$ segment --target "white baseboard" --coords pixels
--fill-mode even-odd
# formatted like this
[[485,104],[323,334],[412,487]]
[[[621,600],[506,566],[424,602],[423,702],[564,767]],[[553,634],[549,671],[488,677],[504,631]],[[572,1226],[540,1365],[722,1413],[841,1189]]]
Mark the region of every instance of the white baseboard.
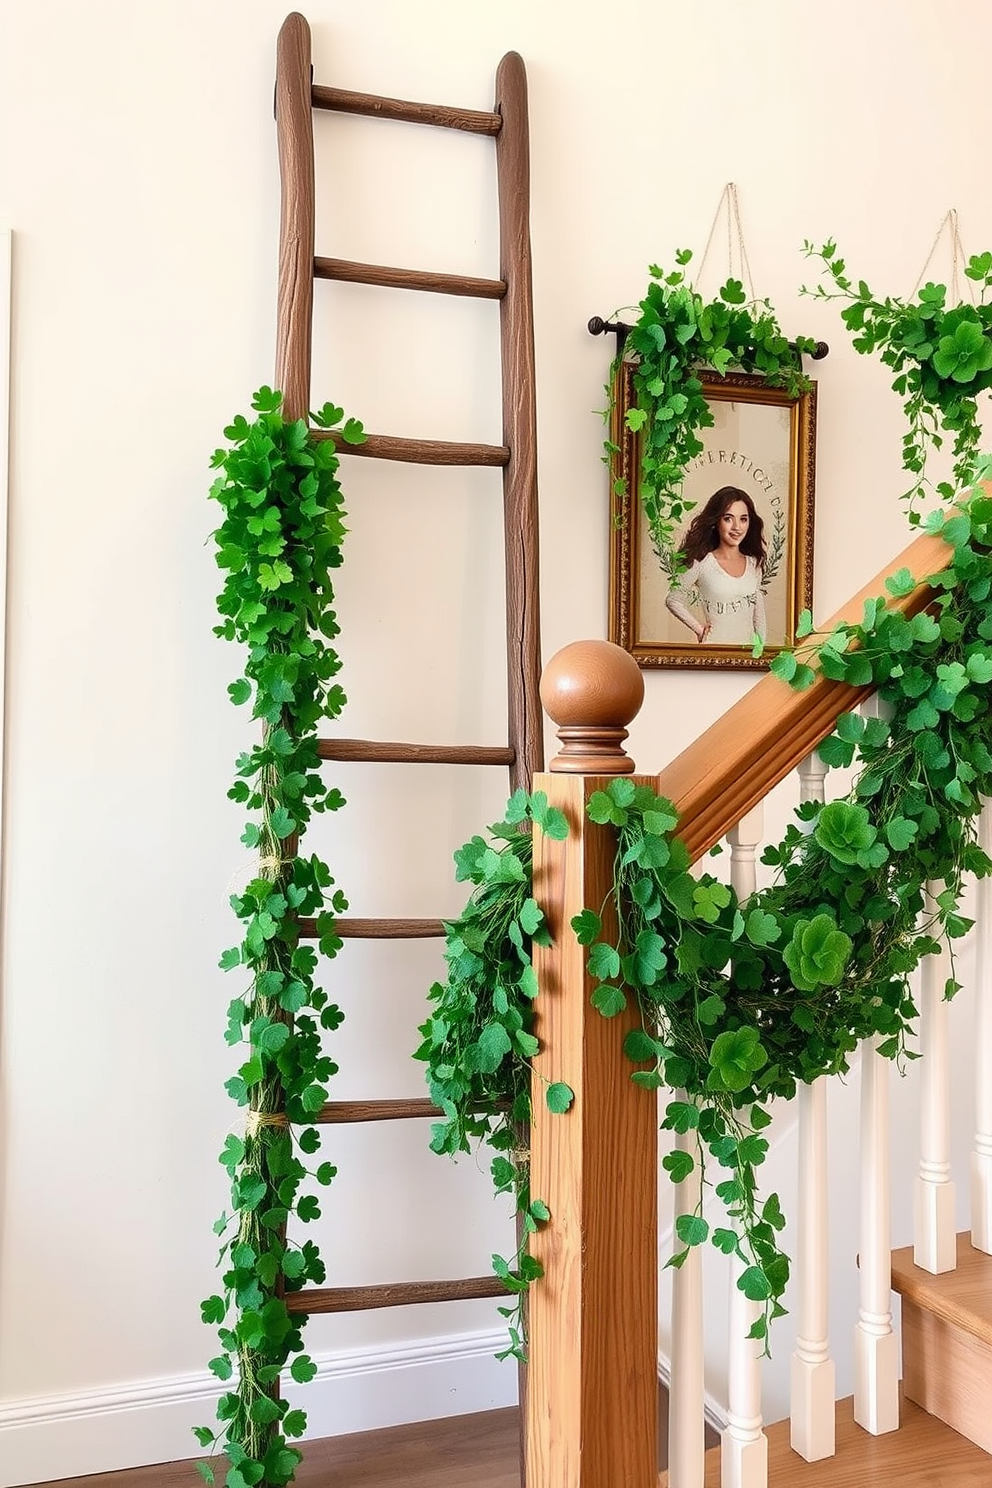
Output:
[[[195,1457],[197,1450],[191,1427],[213,1423],[216,1399],[224,1387],[205,1371],[104,1387],[98,1390],[0,1401],[0,1488],[6,1488]],[[287,1396],[307,1410],[310,1437],[318,1438],[515,1405],[518,1375],[514,1361],[497,1362],[493,1354],[505,1345],[505,1332],[495,1330],[439,1337],[373,1351],[348,1350],[313,1356],[319,1373],[307,1387],[288,1385]]]

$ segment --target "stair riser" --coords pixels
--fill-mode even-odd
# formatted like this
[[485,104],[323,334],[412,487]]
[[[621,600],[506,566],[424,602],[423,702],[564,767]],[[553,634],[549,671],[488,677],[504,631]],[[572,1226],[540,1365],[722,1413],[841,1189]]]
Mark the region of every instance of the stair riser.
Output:
[[992,1453],[992,1350],[988,1345],[904,1297],[902,1305],[902,1324],[905,1396],[986,1451]]

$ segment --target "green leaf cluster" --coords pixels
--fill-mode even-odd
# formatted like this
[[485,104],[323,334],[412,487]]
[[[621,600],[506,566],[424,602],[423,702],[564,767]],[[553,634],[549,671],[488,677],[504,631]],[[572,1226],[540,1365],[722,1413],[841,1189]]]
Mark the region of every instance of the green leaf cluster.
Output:
[[[900,603],[917,588],[908,570],[891,577],[885,594],[866,601],[860,623],[840,626],[810,649],[802,667],[877,693],[885,716],[842,715],[819,753],[831,765],[857,768],[848,799],[801,805],[780,843],[766,848],[762,859],[777,870],[774,883],[742,904],[729,886],[708,873],[692,874],[672,803],[626,778],[617,778],[589,798],[588,817],[616,832],[615,874],[607,904],[582,910],[570,927],[586,951],[592,1003],[607,1018],[636,1006],[641,1022],[624,1040],[636,1084],[673,1091],[662,1125],[677,1133],[696,1131],[705,1163],[725,1170],[714,1190],[727,1208],[728,1226],[712,1229],[699,1208],[677,1219],[678,1267],[692,1246],[708,1241],[741,1261],[740,1288],[763,1307],[752,1334],[763,1341],[781,1308],[790,1266],[778,1240],[784,1221],[776,1195],[760,1198],[757,1178],[767,1150],[768,1101],[794,1098],[798,1083],[845,1071],[861,1040],[876,1036],[882,1055],[898,1060],[914,1057],[906,1045],[918,1017],[910,979],[923,957],[947,944],[953,961],[946,994],[954,994],[953,951],[970,922],[959,911],[965,877],[992,872],[975,833],[982,800],[992,792],[992,500],[980,486],[949,515],[937,510],[926,522],[952,549],[949,566],[926,581],[926,608],[914,616]],[[472,1109],[473,1131],[484,1132],[511,1098],[525,1114],[529,1078],[516,1057],[491,1074]],[[530,857],[522,876],[489,873],[485,912],[494,926],[522,908],[530,892]],[[476,1031],[504,974],[485,970],[501,953],[485,939],[472,945]],[[683,1182],[694,1169],[693,1154],[678,1148],[663,1159],[672,1181]],[[498,1173],[508,1185],[516,1169],[509,1161]],[[977,469],[980,481],[992,476],[992,460]],[[791,672],[793,686],[806,685],[797,665]]]
[[[968,484],[981,443],[981,426],[977,399],[992,386],[992,252],[970,257],[964,274],[979,290],[978,304],[950,303],[946,285],[928,281],[909,299],[876,296],[864,280],[853,281],[832,239],[818,248],[806,241],[805,255],[818,260],[826,283],[802,291],[818,298],[847,301],[840,315],[851,334],[857,352],[876,355],[894,374],[892,387],[902,400],[908,428],[903,440],[903,467],[913,480],[906,494],[911,525],[921,522],[920,503],[932,486],[926,474],[929,454],[942,448],[945,435],[952,435],[953,476],[959,488]],[[954,496],[954,485],[941,482],[935,489],[944,500]]]
[[[692,252],[680,250],[672,273],[651,265],[649,286],[626,342],[625,355],[633,354],[633,384],[637,405],[627,413],[627,428],[642,435],[638,491],[655,551],[667,571],[676,560],[674,535],[693,505],[682,493],[687,465],[704,449],[698,433],[714,421],[697,371],[706,366],[722,375],[732,369],[762,375],[770,385],[783,387],[794,396],[810,387],[802,372],[801,353],[813,349],[813,341],[803,337],[790,345],[768,300],[748,303],[741,281],[729,278],[712,302],[705,302],[686,276]],[[615,365],[609,395],[617,384]],[[607,458],[614,452],[613,444],[607,443]]]
[[[279,1487],[292,1479],[301,1454],[288,1442],[304,1434],[307,1417],[280,1397],[277,1382],[285,1368],[298,1383],[311,1380],[317,1368],[303,1350],[302,1317],[288,1311],[286,1296],[326,1277],[315,1243],[287,1238],[289,1218],[305,1224],[320,1216],[319,1201],[305,1187],[309,1179],[326,1186],[337,1171],[328,1161],[311,1171],[303,1159],[319,1150],[319,1132],[310,1122],[323,1105],[336,1064],[324,1051],[322,1034],[339,1026],[343,1015],[316,982],[317,952],[299,941],[299,917],[315,917],[320,951],[332,957],[340,946],[333,920],[348,904],[323,861],[299,852],[298,843],[314,812],[336,810],[345,802],[320,776],[316,724],[339,713],[345,696],[335,680],[341,664],[331,642],[338,632],[331,575],[341,562],[344,513],[333,440],[311,433],[304,420],[284,421],[281,394],[262,387],[253,399],[253,419],[238,415],[224,432],[229,445],[214,454],[212,494],[224,516],[214,536],[217,564],[225,574],[215,634],[244,648],[244,672],[229,688],[231,699],[261,723],[261,740],[238,758],[230,797],[249,812],[241,841],[258,855],[255,877],[231,899],[241,939],[221,956],[221,969],[238,973],[243,985],[228,1007],[227,1043],[242,1050],[227,1092],[248,1113],[245,1134],[227,1136],[220,1158],[231,1182],[230,1207],[214,1228],[221,1237],[222,1290],[202,1303],[203,1322],[217,1326],[220,1350],[209,1366],[218,1379],[235,1383],[220,1399],[217,1428],[196,1428],[198,1443],[227,1457],[227,1488]],[[325,435],[339,426],[344,412],[328,405],[312,418]],[[364,438],[358,421],[348,420],[339,432],[350,443]],[[214,1469],[204,1461],[200,1474],[211,1483]]]
[[[512,1194],[521,1220],[521,1246],[511,1262],[494,1257],[495,1272],[522,1294],[541,1266],[525,1252],[528,1235],[548,1217],[545,1204],[530,1197],[527,1151],[531,1103],[531,1061],[539,1046],[533,1031],[533,1002],[538,986],[531,958],[533,944],[551,944],[544,914],[532,896],[533,829],[561,841],[567,834],[567,821],[561,812],[548,806],[546,794],[517,791],[508,803],[504,819],[489,828],[489,841],[478,835],[455,853],[456,877],[473,885],[470,899],[459,918],[446,926],[447,979],[430,987],[430,1014],[419,1030],[423,1039],[414,1056],[425,1063],[430,1096],[444,1115],[432,1128],[431,1149],[441,1154],[467,1153],[480,1138],[494,1153],[491,1170],[496,1192]],[[546,1086],[547,1109],[562,1114],[572,1105],[572,1090],[562,1081]],[[523,1329],[518,1302],[503,1311],[510,1322],[510,1353],[523,1357]]]

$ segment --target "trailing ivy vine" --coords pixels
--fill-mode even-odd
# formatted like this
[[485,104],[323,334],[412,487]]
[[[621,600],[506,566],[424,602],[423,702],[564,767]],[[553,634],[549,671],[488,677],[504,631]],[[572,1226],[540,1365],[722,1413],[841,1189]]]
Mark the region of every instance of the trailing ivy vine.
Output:
[[[854,348],[862,354],[876,354],[896,374],[891,387],[902,398],[908,429],[903,439],[903,467],[914,480],[906,494],[911,524],[919,525],[921,501],[931,489],[946,502],[953,499],[957,487],[966,484],[980,448],[981,432],[977,398],[992,386],[992,251],[970,257],[963,273],[979,290],[978,304],[949,303],[946,285],[928,281],[909,299],[876,296],[863,278],[854,283],[832,239],[818,248],[806,241],[805,255],[819,260],[830,288],[821,285],[802,291],[820,299],[848,301],[840,316],[852,334]],[[953,435],[953,477],[956,484],[941,482],[934,487],[927,477],[927,455],[942,448],[944,433]]]
[[[938,509],[925,520],[953,549],[949,568],[928,578],[932,601],[911,620],[889,603],[916,588],[908,569],[887,580],[888,594],[867,600],[859,624],[838,626],[803,659],[791,652],[776,657],[772,669],[793,687],[808,687],[816,673],[877,691],[891,715],[885,719],[845,713],[819,752],[830,765],[859,767],[848,798],[800,806],[781,843],[766,849],[762,860],[777,869],[775,883],[743,903],[713,874],[692,875],[673,804],[621,777],[590,798],[589,818],[616,830],[617,848],[611,896],[620,932],[615,942],[602,938],[602,906],[588,908],[571,922],[597,983],[591,999],[603,1016],[613,1017],[634,1000],[643,1024],[625,1041],[637,1084],[673,1091],[662,1125],[677,1132],[698,1131],[702,1154],[725,1173],[714,1186],[727,1211],[727,1223],[713,1228],[701,1210],[677,1217],[677,1267],[692,1247],[708,1240],[743,1263],[738,1286],[763,1307],[751,1335],[766,1340],[770,1321],[781,1313],[790,1264],[778,1241],[785,1222],[777,1195],[759,1195],[758,1172],[767,1152],[768,1101],[793,1098],[798,1083],[846,1070],[861,1039],[878,1035],[881,1054],[896,1060],[915,1057],[910,1042],[918,1013],[910,979],[923,957],[953,943],[970,928],[959,907],[965,875],[987,876],[992,864],[976,841],[976,819],[992,783],[992,499],[978,489],[950,515]],[[489,972],[504,954],[511,902],[539,930],[541,910],[529,897],[528,855],[521,855],[508,888],[494,852],[487,861],[484,918],[477,899],[451,928],[449,963],[469,955],[473,975],[453,975],[444,994],[443,1026],[425,1024],[425,1057],[444,1061],[443,1082],[431,1083],[448,1119],[435,1133],[435,1150],[456,1150],[475,1134],[510,1142],[503,1104],[526,1114],[526,1047],[514,1043],[507,998],[496,1003],[495,989],[509,980]],[[517,1007],[524,1027],[533,989],[520,925],[509,958],[527,997]],[[663,1161],[674,1182],[687,1178],[696,1160],[678,1149]],[[460,859],[478,884],[486,845],[477,837]],[[484,1038],[492,1053],[480,1080],[478,1051]]]
[[[625,354],[635,353],[632,376],[637,405],[626,413],[627,428],[642,435],[638,491],[655,551],[666,571],[672,571],[675,532],[693,505],[683,494],[683,481],[690,462],[704,449],[697,432],[714,422],[697,370],[703,365],[723,374],[732,369],[763,375],[768,383],[796,396],[811,387],[801,368],[801,353],[815,350],[815,341],[800,337],[790,344],[768,300],[747,302],[742,282],[729,277],[713,302],[705,302],[683,272],[693,256],[689,249],[676,253],[677,269],[667,273],[657,265],[650,266],[651,281],[625,343]],[[618,368],[615,362],[607,392],[612,398]],[[608,461],[618,450],[610,438],[605,446]]]
[[[233,703],[246,705],[261,725],[261,741],[239,756],[229,797],[251,813],[240,840],[258,856],[254,876],[230,902],[241,924],[241,941],[222,955],[220,966],[237,974],[242,985],[228,1008],[227,1043],[247,1046],[244,1060],[225,1088],[247,1117],[226,1140],[220,1158],[231,1180],[230,1208],[217,1221],[223,1289],[202,1303],[203,1322],[218,1325],[219,1351],[209,1365],[219,1380],[233,1382],[218,1404],[218,1428],[195,1428],[200,1445],[227,1457],[227,1488],[279,1487],[292,1479],[301,1454],[290,1442],[304,1433],[307,1416],[280,1396],[277,1380],[288,1364],[292,1379],[305,1383],[317,1372],[302,1343],[303,1316],[289,1313],[285,1297],[326,1274],[315,1243],[295,1240],[286,1230],[291,1218],[303,1225],[319,1217],[319,1199],[305,1189],[308,1178],[327,1186],[337,1171],[329,1161],[310,1169],[301,1157],[316,1154],[321,1138],[311,1122],[327,1098],[326,1083],[337,1067],[322,1048],[321,1031],[337,1029],[343,1014],[316,983],[317,952],[298,942],[298,917],[316,916],[319,951],[333,957],[342,943],[334,932],[334,916],[348,906],[324,862],[297,849],[312,813],[339,810],[345,799],[321,778],[316,739],[318,721],[338,715],[346,699],[335,678],[341,663],[331,643],[338,633],[331,573],[341,562],[344,516],[334,441],[313,438],[304,420],[284,421],[281,394],[263,386],[252,401],[253,420],[238,415],[224,433],[230,447],[216,451],[211,464],[220,472],[209,492],[225,513],[215,536],[217,564],[225,573],[215,634],[247,649],[243,674],[228,688]],[[364,441],[362,426],[328,403],[312,419],[352,444]],[[209,1461],[197,1465],[208,1484],[215,1480]]]
[[[509,801],[504,820],[490,827],[490,843],[478,835],[455,853],[456,880],[475,885],[463,914],[446,928],[447,979],[430,987],[431,1013],[419,1030],[424,1039],[414,1056],[426,1063],[431,1099],[441,1108],[443,1119],[432,1126],[431,1150],[444,1154],[468,1153],[479,1138],[493,1150],[491,1173],[497,1194],[511,1194],[519,1220],[517,1253],[509,1260],[494,1254],[493,1269],[516,1300],[499,1310],[509,1323],[509,1345],[505,1354],[523,1358],[522,1299],[530,1282],[543,1275],[539,1261],[527,1254],[527,1237],[549,1217],[546,1203],[530,1194],[527,1144],[531,1110],[531,1059],[539,1047],[532,1028],[537,982],[531,962],[531,945],[552,943],[544,915],[532,895],[533,826],[559,841],[568,836],[565,815],[548,805],[546,793],[518,790]],[[572,1104],[573,1093],[565,1083],[555,1082],[545,1088],[548,1109],[561,1114]]]

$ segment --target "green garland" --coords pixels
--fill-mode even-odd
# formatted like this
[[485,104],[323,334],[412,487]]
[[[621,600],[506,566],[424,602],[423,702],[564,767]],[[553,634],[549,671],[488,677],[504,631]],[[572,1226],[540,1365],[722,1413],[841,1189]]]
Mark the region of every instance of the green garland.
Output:
[[[911,524],[920,524],[919,504],[931,487],[926,472],[928,454],[943,447],[942,433],[953,434],[953,476],[959,486],[967,483],[979,451],[982,431],[977,406],[978,396],[992,387],[992,304],[986,299],[992,287],[992,251],[970,258],[963,273],[980,288],[979,304],[949,303],[945,285],[928,281],[914,298],[876,297],[863,278],[855,286],[832,240],[817,249],[807,240],[804,253],[819,260],[832,289],[822,286],[801,291],[822,300],[847,300],[841,319],[852,333],[854,349],[866,355],[878,351],[881,361],[896,374],[891,387],[902,399],[909,430],[903,438],[903,467],[914,479],[906,494]],[[953,500],[956,486],[943,481],[932,488],[945,501]]]
[[[815,342],[801,337],[790,345],[768,300],[748,303],[741,281],[729,277],[714,301],[707,303],[682,272],[693,256],[688,249],[676,253],[677,270],[667,273],[655,264],[649,268],[652,282],[639,306],[640,314],[626,338],[625,353],[634,352],[633,380],[637,406],[626,413],[627,428],[642,435],[638,491],[655,551],[666,572],[671,570],[675,532],[694,505],[683,496],[683,481],[690,462],[704,449],[697,432],[714,424],[697,371],[706,365],[722,375],[732,368],[763,375],[770,386],[784,387],[792,397],[811,387],[801,368],[801,353],[813,351]],[[615,443],[608,438],[605,455],[610,462],[619,451]],[[618,367],[615,362],[607,395],[613,397]]]
[[[518,1300],[499,1311],[509,1320],[509,1354],[523,1358],[522,1298],[530,1282],[542,1274],[540,1263],[526,1253],[527,1237],[550,1216],[544,1201],[530,1197],[527,1146],[531,1110],[531,1060],[539,1045],[531,1030],[537,982],[531,962],[531,944],[551,944],[543,913],[532,896],[532,826],[560,841],[567,837],[567,821],[561,812],[548,806],[546,794],[517,791],[508,804],[504,820],[490,828],[495,847],[477,835],[455,854],[456,880],[477,886],[460,918],[446,927],[447,981],[433,984],[428,997],[435,1006],[420,1031],[424,1039],[414,1056],[427,1063],[430,1095],[445,1117],[432,1127],[431,1149],[438,1153],[470,1152],[473,1142],[482,1138],[495,1153],[490,1169],[497,1194],[512,1194],[519,1221],[519,1245],[512,1261],[493,1255],[493,1270]],[[549,1110],[564,1113],[574,1098],[568,1085],[552,1082],[545,1091]]]
[[[339,810],[345,799],[321,779],[316,739],[318,721],[338,715],[346,699],[334,679],[341,663],[330,642],[338,633],[330,574],[340,564],[344,517],[334,441],[313,439],[304,420],[284,421],[281,394],[264,387],[253,397],[254,420],[238,416],[224,432],[231,448],[216,451],[211,465],[220,472],[209,493],[222,505],[225,520],[215,534],[217,563],[227,575],[218,602],[218,636],[248,648],[243,675],[228,688],[234,704],[248,704],[262,725],[262,740],[239,758],[230,797],[252,813],[240,840],[258,854],[256,874],[231,901],[243,939],[220,958],[223,970],[237,970],[245,986],[229,1005],[227,1043],[247,1045],[247,1056],[225,1088],[238,1106],[248,1110],[241,1134],[228,1135],[219,1159],[231,1179],[231,1208],[214,1225],[222,1243],[223,1290],[202,1303],[203,1322],[219,1325],[220,1352],[209,1364],[218,1380],[237,1382],[218,1402],[219,1428],[195,1428],[200,1445],[227,1457],[227,1488],[277,1488],[291,1480],[302,1455],[288,1441],[304,1434],[307,1416],[280,1397],[277,1380],[291,1358],[290,1376],[300,1383],[313,1378],[317,1368],[303,1350],[302,1316],[289,1313],[284,1296],[325,1278],[325,1268],[313,1241],[296,1242],[285,1232],[290,1216],[308,1224],[321,1213],[316,1195],[302,1191],[308,1178],[327,1186],[337,1170],[327,1161],[311,1171],[299,1157],[317,1152],[321,1136],[310,1122],[327,1099],[326,1083],[337,1067],[321,1046],[320,1029],[335,1030],[344,1016],[314,981],[318,956],[311,946],[298,944],[298,916],[316,916],[319,950],[333,957],[342,944],[334,932],[334,916],[348,906],[324,862],[296,851],[312,813]],[[365,438],[360,424],[329,403],[312,419],[354,444]],[[198,1463],[207,1483],[215,1481],[211,1463]],[[288,1123],[304,1125],[295,1141]]]
[[[740,904],[732,889],[709,874],[693,877],[672,804],[620,777],[589,800],[590,819],[614,827],[618,843],[611,895],[620,931],[615,943],[602,939],[602,908],[589,908],[571,922],[598,983],[591,1001],[608,1018],[636,1000],[643,1026],[625,1040],[637,1084],[685,1092],[668,1104],[663,1125],[677,1132],[698,1131],[702,1152],[727,1172],[715,1187],[729,1222],[712,1230],[701,1212],[677,1216],[675,1265],[706,1239],[743,1262],[739,1287],[763,1307],[751,1336],[767,1340],[769,1322],[780,1313],[790,1265],[777,1240],[784,1221],[777,1195],[759,1198],[757,1174],[767,1151],[768,1100],[794,1097],[798,1083],[846,1070],[860,1039],[878,1035],[881,1054],[897,1060],[913,1056],[906,1044],[918,1014],[908,978],[923,959],[970,928],[959,908],[964,875],[992,872],[974,830],[983,796],[992,795],[992,499],[976,490],[951,517],[935,511],[925,525],[946,540],[954,553],[948,569],[929,578],[933,601],[911,620],[887,603],[916,587],[907,569],[888,580],[889,596],[867,600],[859,625],[838,626],[810,657],[828,677],[859,687],[874,686],[892,714],[887,720],[846,713],[819,752],[829,765],[860,767],[848,799],[801,806],[780,845],[766,849],[762,860],[778,869],[775,885]],[[423,1031],[432,1092],[445,1106],[447,1123],[436,1131],[435,1150],[450,1152],[477,1134],[505,1144],[500,1102],[511,1101],[525,1114],[527,1050],[513,1042],[512,1003],[497,999],[487,976],[497,954],[485,925],[499,923],[507,895],[498,868],[505,858],[475,838],[461,863],[488,867],[484,924],[475,903],[449,929],[449,984],[433,994],[442,1006]],[[773,669],[795,687],[809,686],[814,670],[790,652],[777,657]],[[540,929],[540,911],[514,868],[513,899]],[[695,1159],[680,1149],[663,1160],[674,1182],[688,1177]],[[518,981],[533,995],[522,932],[514,938]],[[484,1085],[477,1083],[473,1063],[483,1035],[490,1054]],[[502,1187],[523,1180],[501,1164]],[[932,902],[925,891],[933,880],[942,885]]]

